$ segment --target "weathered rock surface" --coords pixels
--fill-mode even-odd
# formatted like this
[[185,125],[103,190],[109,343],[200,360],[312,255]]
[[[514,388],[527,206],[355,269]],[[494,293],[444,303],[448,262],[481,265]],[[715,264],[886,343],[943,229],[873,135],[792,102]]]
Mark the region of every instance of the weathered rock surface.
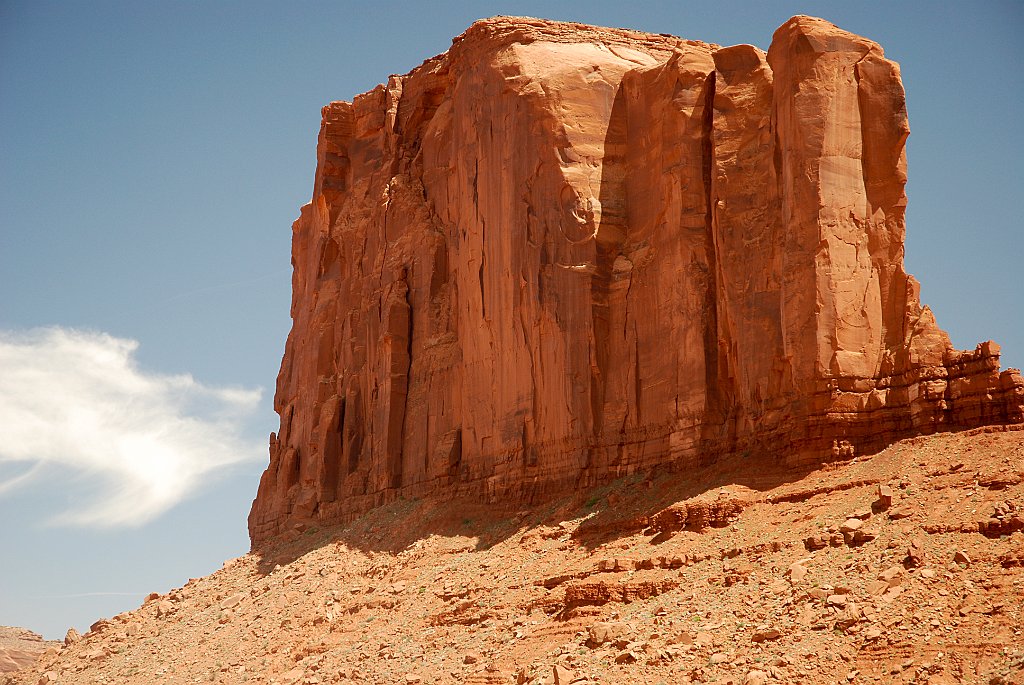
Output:
[[45,640],[39,635],[23,628],[0,626],[0,673],[15,671],[33,665],[48,648],[59,647],[60,643]]
[[876,44],[816,18],[794,17],[777,30],[768,53],[747,45],[724,47],[652,34],[501,16],[476,22],[445,53],[353,100],[324,107],[313,198],[293,226],[293,318],[274,401],[281,421],[248,523],[255,544],[299,523],[340,521],[401,496],[446,493],[523,501],[656,466],[685,469],[731,453],[793,465],[870,453],[908,435],[1024,420],[1024,382],[1016,370],[999,371],[999,346],[990,341],[969,352],[957,351],[918,298],[918,285],[903,269],[907,118],[899,70]]

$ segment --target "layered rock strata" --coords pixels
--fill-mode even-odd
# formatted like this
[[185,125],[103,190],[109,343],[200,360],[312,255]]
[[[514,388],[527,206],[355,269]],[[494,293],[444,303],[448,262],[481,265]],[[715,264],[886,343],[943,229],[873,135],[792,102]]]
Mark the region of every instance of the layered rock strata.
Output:
[[46,650],[58,648],[61,643],[54,641],[45,641],[40,635],[24,628],[0,626],[0,674],[11,672],[34,665]]
[[442,493],[524,501],[657,466],[681,469],[731,453],[796,464],[871,453],[906,435],[1024,420],[1024,382],[1016,370],[999,371],[999,346],[989,341],[971,352],[957,351],[918,298],[918,285],[903,269],[907,118],[898,66],[875,43],[802,15],[780,26],[767,53],[748,45],[722,47],[667,36],[504,16],[476,22],[445,53],[349,102],[334,102],[323,109],[313,198],[293,226],[293,318],[274,401],[281,421],[248,523],[254,545],[299,522],[338,522],[398,497]]

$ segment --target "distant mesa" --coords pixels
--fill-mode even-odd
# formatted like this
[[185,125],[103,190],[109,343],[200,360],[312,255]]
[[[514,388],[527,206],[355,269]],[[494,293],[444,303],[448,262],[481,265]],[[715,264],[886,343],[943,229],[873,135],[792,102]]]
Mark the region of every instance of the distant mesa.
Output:
[[61,643],[43,640],[42,636],[24,628],[0,626],[0,673],[12,672],[35,664],[39,658],[47,649],[59,647]]
[[275,407],[282,418],[248,523],[254,545],[298,525],[340,522],[402,496],[463,495],[523,503],[654,467],[680,470],[743,454],[754,471],[761,464],[804,466],[876,452],[904,436],[1024,421],[1024,382],[1017,370],[1000,371],[997,343],[957,352],[920,299],[918,283],[904,271],[907,114],[899,69],[876,44],[817,18],[797,16],[779,27],[767,53],[748,45],[726,47],[659,35],[526,18],[498,17],[476,22],[445,53],[349,102],[334,102],[323,108],[313,197],[293,226],[293,323],[278,379]]

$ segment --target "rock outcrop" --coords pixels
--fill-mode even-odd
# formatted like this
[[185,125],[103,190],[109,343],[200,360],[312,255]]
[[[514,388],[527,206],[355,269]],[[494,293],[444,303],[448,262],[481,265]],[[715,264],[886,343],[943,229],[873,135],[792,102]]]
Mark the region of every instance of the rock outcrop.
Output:
[[45,651],[49,648],[59,648],[60,642],[46,641],[39,635],[23,628],[0,626],[0,673],[11,672],[34,665]]
[[476,22],[445,53],[349,102],[334,102],[323,109],[313,198],[293,226],[293,318],[274,401],[281,421],[248,523],[254,545],[298,523],[341,521],[400,496],[446,493],[524,501],[657,466],[681,470],[729,454],[796,465],[875,452],[903,436],[1024,420],[1024,382],[1015,370],[999,372],[999,347],[990,341],[969,352],[957,351],[918,298],[918,285],[903,269],[907,118],[899,70],[875,43],[802,15],[780,26],[767,53],[748,45],[723,47],[666,36],[504,16]]

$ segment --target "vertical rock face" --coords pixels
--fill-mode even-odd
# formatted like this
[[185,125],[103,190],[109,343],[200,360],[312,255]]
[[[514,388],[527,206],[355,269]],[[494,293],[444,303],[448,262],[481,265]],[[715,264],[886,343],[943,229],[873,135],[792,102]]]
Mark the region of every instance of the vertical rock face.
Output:
[[655,466],[687,467],[731,453],[796,464],[872,452],[908,434],[1023,420],[1024,384],[1016,371],[999,372],[999,347],[992,342],[958,353],[918,298],[918,285],[903,269],[907,118],[898,65],[885,59],[879,46],[818,19],[796,16],[777,30],[768,54],[748,45],[728,47],[613,29],[501,16],[476,23],[445,53],[361,96],[324,107],[313,198],[293,226],[293,319],[274,404],[282,419],[248,524],[255,545],[299,521],[337,522],[400,496],[446,493],[524,500]]

